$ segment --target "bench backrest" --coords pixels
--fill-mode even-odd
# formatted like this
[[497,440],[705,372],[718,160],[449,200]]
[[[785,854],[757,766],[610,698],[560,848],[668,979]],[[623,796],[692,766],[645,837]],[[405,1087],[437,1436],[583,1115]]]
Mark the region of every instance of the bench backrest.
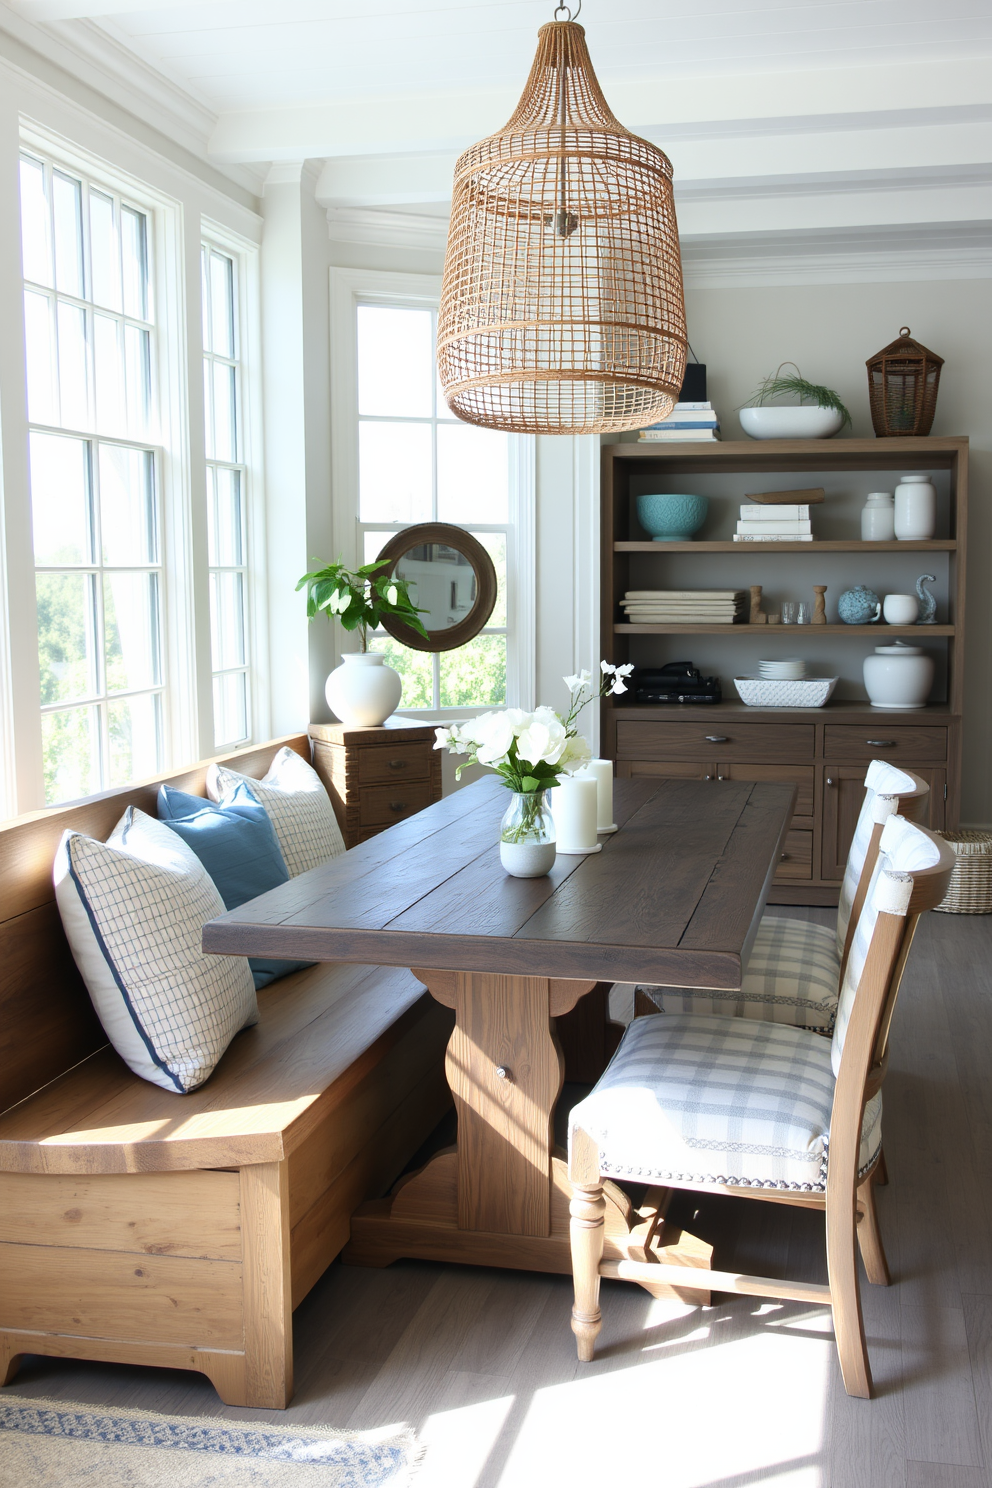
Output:
[[[158,787],[164,782],[191,794],[204,795],[209,759],[187,769],[96,796],[68,806],[51,808],[0,822],[0,1111],[12,1106],[107,1043],[64,936],[54,894],[52,871],[57,846],[65,830],[76,830],[105,841],[129,804],[156,818]],[[287,745],[310,762],[311,742],[305,732],[217,758],[245,775],[262,778],[278,750]]]

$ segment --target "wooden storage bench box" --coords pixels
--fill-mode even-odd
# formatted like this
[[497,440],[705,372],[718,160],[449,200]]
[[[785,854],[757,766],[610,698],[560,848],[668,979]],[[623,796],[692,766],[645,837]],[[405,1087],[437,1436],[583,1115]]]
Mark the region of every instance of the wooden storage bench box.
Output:
[[[237,1036],[209,1081],[191,1096],[174,1095],[135,1077],[107,1044],[66,944],[54,899],[51,869],[57,843],[67,827],[105,838],[129,803],[155,816],[156,781],[67,807],[16,819],[0,827],[3,898],[0,946],[0,1381],[12,1379],[21,1356],[30,1353],[194,1369],[208,1375],[226,1404],[283,1408],[292,1396],[292,1312],[348,1240],[351,1214],[364,1199],[381,1194],[451,1105],[442,1062],[453,1019],[406,970],[323,963],[275,982],[259,994],[260,1023]],[[261,777],[279,748],[287,744],[309,760],[311,745],[304,734],[226,758],[243,773]],[[203,793],[207,762],[167,781],[192,793]]]

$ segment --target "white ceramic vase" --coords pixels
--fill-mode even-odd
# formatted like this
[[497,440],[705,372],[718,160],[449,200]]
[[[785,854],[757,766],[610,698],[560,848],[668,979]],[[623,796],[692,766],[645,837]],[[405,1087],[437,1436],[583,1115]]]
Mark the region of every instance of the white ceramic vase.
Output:
[[936,491],[927,473],[911,473],[903,475],[894,492],[894,528],[896,540],[928,540],[934,536],[936,521]]
[[874,492],[869,494],[861,515],[862,541],[891,541],[895,538],[893,494],[888,492]]
[[401,701],[402,679],[394,669],[386,665],[383,654],[374,652],[344,653],[341,665],[328,676],[325,688],[325,694],[329,707],[342,723],[350,727],[374,727],[383,723],[395,710]]
[[865,659],[863,669],[865,686],[872,706],[883,709],[896,710],[921,708],[926,704],[934,678],[934,660],[920,648],[896,642],[892,645],[875,647],[875,653]]

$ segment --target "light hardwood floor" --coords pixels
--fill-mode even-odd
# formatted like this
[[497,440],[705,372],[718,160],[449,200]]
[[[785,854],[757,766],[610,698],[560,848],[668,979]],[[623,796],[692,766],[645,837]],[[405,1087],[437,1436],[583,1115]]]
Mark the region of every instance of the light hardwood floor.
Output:
[[[631,1284],[604,1283],[604,1329],[596,1362],[579,1366],[569,1325],[570,1287],[567,1278],[405,1262],[379,1272],[334,1265],[296,1313],[297,1392],[292,1407],[272,1420],[359,1428],[408,1420],[429,1448],[416,1488],[529,1488],[553,1483],[582,1488],[632,1474],[671,1488],[992,1488],[992,917],[933,915],[921,925],[899,1007],[885,1092],[885,1145],[891,1182],[879,1195],[880,1221],[895,1281],[889,1290],[864,1286],[866,1321],[878,1397],[870,1403],[847,1398],[841,1385],[827,1313],[803,1305],[720,1297],[706,1310],[653,1300]],[[802,1211],[717,1198],[683,1196],[693,1228],[716,1243],[715,1264],[756,1273],[825,1280],[821,1219]],[[39,1359],[28,1360],[10,1391],[214,1417],[257,1418],[268,1413],[226,1409],[198,1375]],[[828,911],[775,910],[828,921]]]

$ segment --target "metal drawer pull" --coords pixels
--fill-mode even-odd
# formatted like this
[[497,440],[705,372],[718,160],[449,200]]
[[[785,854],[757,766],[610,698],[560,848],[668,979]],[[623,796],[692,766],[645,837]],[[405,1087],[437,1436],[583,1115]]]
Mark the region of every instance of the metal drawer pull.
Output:
[[782,852],[780,855],[780,861],[784,861],[788,860],[790,855],[786,852]]
[[496,1068],[495,1072],[498,1079],[512,1082],[512,1075],[510,1070],[505,1067],[501,1066]]
[[706,742],[718,743],[729,742],[729,736],[705,736]]
[[407,807],[407,803],[403,802],[389,802],[389,808],[390,810],[397,813],[404,811]]
[[866,744],[873,747],[894,747],[896,743],[896,740],[866,739]]
[[392,770],[399,770],[407,767],[408,762],[400,759],[398,760],[395,759],[388,762],[388,767]]
[[711,774],[706,774],[704,778],[707,781],[712,781],[715,777]]
[[835,785],[835,781],[832,777],[827,777],[825,782],[827,786],[831,786],[831,787]]

